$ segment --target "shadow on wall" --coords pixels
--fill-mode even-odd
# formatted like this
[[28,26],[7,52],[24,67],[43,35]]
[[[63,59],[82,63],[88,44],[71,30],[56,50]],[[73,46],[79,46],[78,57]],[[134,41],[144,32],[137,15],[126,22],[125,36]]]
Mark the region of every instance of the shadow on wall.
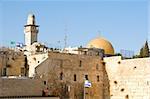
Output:
[[104,94],[103,95],[103,99],[110,99],[110,85],[109,78],[107,73],[105,63],[103,66],[103,71],[104,75],[103,78],[104,76],[103,83],[103,90]]

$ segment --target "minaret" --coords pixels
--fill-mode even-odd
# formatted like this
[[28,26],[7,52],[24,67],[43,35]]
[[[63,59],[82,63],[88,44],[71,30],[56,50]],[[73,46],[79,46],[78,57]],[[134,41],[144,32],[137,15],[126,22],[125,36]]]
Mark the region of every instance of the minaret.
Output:
[[29,14],[28,16],[27,23],[24,27],[25,39],[25,45],[27,46],[31,45],[35,42],[37,42],[38,26],[37,24],[36,26],[35,20],[35,16],[33,14]]

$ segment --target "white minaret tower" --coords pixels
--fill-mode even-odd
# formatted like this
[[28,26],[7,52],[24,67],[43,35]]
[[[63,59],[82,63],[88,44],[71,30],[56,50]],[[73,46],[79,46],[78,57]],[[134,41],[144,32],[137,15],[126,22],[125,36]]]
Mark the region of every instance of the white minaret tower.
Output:
[[28,46],[32,45],[34,42],[37,42],[38,26],[38,25],[35,24],[35,16],[33,14],[29,14],[28,16],[27,23],[24,27],[25,39],[25,45]]

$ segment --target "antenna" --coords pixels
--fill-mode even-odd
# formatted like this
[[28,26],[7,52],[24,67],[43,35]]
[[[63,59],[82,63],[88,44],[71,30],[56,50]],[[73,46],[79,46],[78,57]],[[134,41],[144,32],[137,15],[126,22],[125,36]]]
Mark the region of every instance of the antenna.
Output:
[[68,30],[66,25],[65,27],[65,31],[64,44],[64,50],[66,48],[67,44],[67,34]]
[[101,31],[100,30],[96,31],[98,32],[98,37],[101,37]]
[[[148,38],[149,48],[150,46],[150,18],[148,17]],[[147,7],[149,7],[148,10],[148,15],[149,17],[150,15],[150,6]],[[150,2],[148,2],[148,5],[150,5]]]
[[150,32],[148,30],[148,36],[147,39],[149,43],[150,40]]

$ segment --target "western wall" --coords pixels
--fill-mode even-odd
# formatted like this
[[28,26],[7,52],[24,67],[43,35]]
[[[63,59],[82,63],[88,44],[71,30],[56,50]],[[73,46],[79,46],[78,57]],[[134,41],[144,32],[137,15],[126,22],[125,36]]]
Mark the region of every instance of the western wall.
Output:
[[111,99],[150,99],[150,71],[149,73],[150,67],[150,58],[146,58],[128,59],[123,60],[122,61],[121,56],[115,56],[113,57],[108,57],[104,58],[104,62],[106,63],[106,69],[108,76],[108,77],[110,81],[110,95]]

